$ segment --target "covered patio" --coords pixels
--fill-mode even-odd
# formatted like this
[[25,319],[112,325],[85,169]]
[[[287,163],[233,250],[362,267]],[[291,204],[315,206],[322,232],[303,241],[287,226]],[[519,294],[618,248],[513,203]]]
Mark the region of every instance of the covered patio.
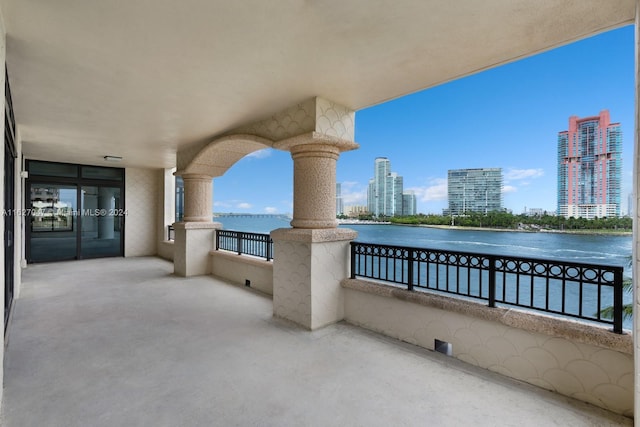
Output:
[[23,272],[22,292],[9,325],[4,377],[3,424],[8,427],[35,425],[62,426],[173,425],[345,425],[426,425],[449,426],[474,425],[534,426],[545,425],[578,426],[632,425],[632,420],[461,362],[453,358],[378,335],[342,322],[311,332],[273,316],[271,297],[206,276],[182,278],[173,274],[173,263],[151,257],[105,259],[32,265]]
[[[493,373],[523,367],[521,379],[550,389],[549,374],[566,394],[630,416],[640,406],[638,341],[619,334],[605,341],[626,341],[624,348],[587,342],[592,336],[580,333],[575,341],[544,332],[557,330],[555,323],[529,322],[529,330],[441,309],[423,310],[406,297],[392,298],[342,283],[349,275],[349,245],[357,233],[337,227],[335,212],[336,165],[343,152],[359,148],[355,138],[356,111],[635,22],[637,65],[640,0],[567,2],[561,0],[460,2],[408,0],[390,6],[384,2],[348,1],[233,2],[189,0],[180,3],[137,0],[124,5],[94,2],[0,0],[0,63],[4,64],[5,146],[1,182],[4,244],[0,259],[4,274],[5,344],[0,350],[4,425],[536,425],[618,425],[632,421]],[[221,262],[213,269],[211,247],[220,224],[213,222],[214,181],[243,157],[266,146],[290,153],[293,166],[292,227],[272,230],[275,262],[268,264],[274,299],[218,280]],[[73,232],[75,262],[32,264],[34,209],[40,195],[67,214],[53,221],[47,233]],[[443,326],[423,333],[422,349],[348,325],[346,321],[403,338],[427,324]],[[435,338],[457,343],[454,357],[471,354],[484,370],[429,351]],[[116,259],[85,260],[99,254],[82,252],[94,235],[104,243],[114,243]],[[175,176],[184,180],[184,217],[175,223]],[[634,207],[638,206],[639,159],[634,160]],[[256,265],[244,264],[233,271],[249,281]],[[637,280],[639,263],[637,232],[632,266]],[[166,241],[166,229],[173,223],[175,241]],[[101,212],[102,224],[90,217],[93,207]],[[486,341],[476,345],[478,329],[486,332]],[[60,253],[60,240],[44,252]],[[560,357],[548,356],[547,347],[555,347]],[[456,334],[462,321],[467,335]],[[637,337],[638,315],[632,333]]]

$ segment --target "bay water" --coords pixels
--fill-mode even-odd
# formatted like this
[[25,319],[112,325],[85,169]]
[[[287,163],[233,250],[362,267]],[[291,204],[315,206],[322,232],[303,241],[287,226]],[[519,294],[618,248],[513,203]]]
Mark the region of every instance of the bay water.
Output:
[[[350,224],[339,226],[343,228],[349,228],[358,232],[357,242],[395,245],[448,250],[560,260],[620,266],[624,266],[628,274],[628,259],[632,252],[632,235],[580,234],[533,232],[448,229],[395,225],[368,225]],[[261,233],[268,233],[274,229],[290,227],[290,219],[283,216],[218,216],[213,220],[223,223],[223,229]]]
[[[358,232],[357,242],[458,251],[546,259],[625,267],[625,276],[630,276],[629,260],[632,252],[632,235],[580,234],[537,232],[500,231],[438,228],[378,224],[348,224],[339,227],[349,228]],[[213,219],[222,223],[224,229],[262,233],[268,233],[273,229],[290,227],[290,219],[283,216],[220,216]],[[626,319],[624,326],[629,329],[632,323]],[[630,301],[631,295],[625,295],[625,301]]]

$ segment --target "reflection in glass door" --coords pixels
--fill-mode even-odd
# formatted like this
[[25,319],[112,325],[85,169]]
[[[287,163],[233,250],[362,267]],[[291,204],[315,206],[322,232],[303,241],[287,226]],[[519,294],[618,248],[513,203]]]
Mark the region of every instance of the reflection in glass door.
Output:
[[30,215],[30,225],[26,231],[27,262],[31,263],[115,256],[124,256],[124,169],[85,165],[27,160],[26,164],[29,175],[27,182],[27,210]]
[[65,185],[32,183],[30,187],[30,246],[29,261],[34,262],[54,261],[75,259],[77,252],[77,222],[75,216],[77,212],[77,187],[73,185]]
[[117,256],[121,254],[121,233],[123,213],[121,207],[121,196],[119,187],[96,186],[81,186],[81,193],[81,258],[88,258],[110,256]]

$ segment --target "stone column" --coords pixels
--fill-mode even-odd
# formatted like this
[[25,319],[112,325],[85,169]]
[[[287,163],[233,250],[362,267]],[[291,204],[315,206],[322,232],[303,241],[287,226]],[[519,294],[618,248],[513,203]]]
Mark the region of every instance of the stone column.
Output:
[[184,184],[184,215],[183,222],[173,224],[175,230],[174,243],[174,273],[179,276],[186,277],[210,273],[210,257],[209,252],[214,248],[215,230],[221,227],[221,223],[212,222],[213,212],[213,179],[210,175],[200,174],[182,173]]
[[359,147],[354,142],[331,138],[316,132],[279,143],[274,147],[290,151],[294,162],[294,209],[291,229],[278,229],[271,233],[274,243],[273,300],[274,315],[294,322],[306,328],[313,330],[344,319],[344,293],[340,282],[349,276],[349,242],[357,236],[356,231],[337,228],[335,205],[336,163],[340,153]]
[[291,224],[293,228],[314,229],[337,228],[336,213],[336,164],[341,152],[352,150],[358,148],[357,143],[313,132],[273,144],[275,148],[290,151],[294,164],[294,209]]
[[313,144],[302,144],[291,148],[291,154],[294,164],[294,180],[293,219],[290,224],[295,228],[316,229],[336,228],[337,224],[336,217],[336,163],[340,153],[339,147],[333,145]]
[[182,176],[184,183],[184,222],[212,222],[213,206],[212,202],[213,186],[213,177],[201,174],[183,174]]

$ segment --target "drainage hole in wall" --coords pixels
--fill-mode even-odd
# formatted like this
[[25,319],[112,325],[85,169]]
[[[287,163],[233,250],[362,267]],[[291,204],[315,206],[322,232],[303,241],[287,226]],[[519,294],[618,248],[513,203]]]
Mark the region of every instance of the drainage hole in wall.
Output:
[[447,342],[436,339],[434,341],[434,350],[437,352],[444,354],[448,356],[452,356],[452,344]]

